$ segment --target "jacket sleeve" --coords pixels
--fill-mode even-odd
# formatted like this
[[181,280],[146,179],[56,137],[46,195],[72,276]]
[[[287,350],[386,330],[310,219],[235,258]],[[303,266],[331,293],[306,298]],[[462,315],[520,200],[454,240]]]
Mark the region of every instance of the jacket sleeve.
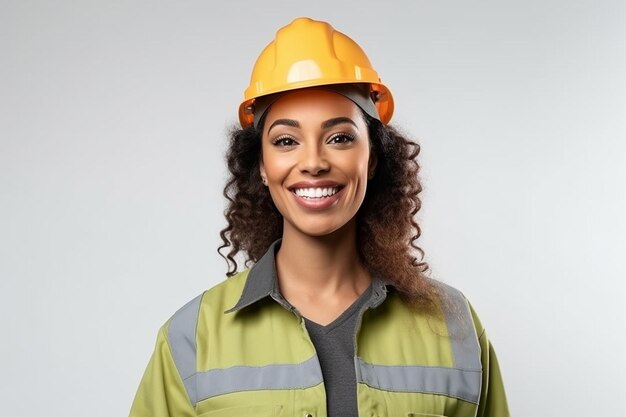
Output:
[[470,306],[476,329],[479,336],[479,343],[481,350],[481,359],[483,371],[482,378],[482,387],[477,417],[510,417],[510,414],[502,377],[495,352],[491,343],[474,310]]
[[140,384],[130,411],[130,417],[189,417],[197,415],[191,403],[173,359],[167,337],[167,323],[159,332],[157,339],[156,346]]

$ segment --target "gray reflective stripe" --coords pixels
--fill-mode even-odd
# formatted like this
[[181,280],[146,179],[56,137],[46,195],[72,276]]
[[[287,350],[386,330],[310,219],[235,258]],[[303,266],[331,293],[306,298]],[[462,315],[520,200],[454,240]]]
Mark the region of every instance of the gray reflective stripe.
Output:
[[474,370],[463,370],[454,368],[419,366],[402,366],[374,365],[364,362],[361,358],[357,358],[357,381],[373,388],[390,391],[439,394],[449,396],[477,404],[479,399],[481,380],[481,372]]
[[275,389],[302,389],[316,386],[323,382],[321,369],[317,356],[313,356],[304,362],[295,364],[275,364],[264,366],[237,366],[221,369],[213,369],[197,373],[196,332],[199,311],[202,295],[200,295],[178,310],[170,320],[168,328],[168,339],[175,365],[180,375],[190,400],[193,405],[202,400],[219,395],[243,391]]
[[196,371],[196,330],[202,294],[192,300],[176,312],[170,320],[168,328],[168,338],[174,362],[183,382],[190,400],[194,406],[197,401],[197,395],[195,379]]
[[476,370],[480,371],[482,368],[480,357],[480,347],[474,326],[470,309],[467,301],[461,292],[449,286],[443,286],[453,307],[444,308],[444,313],[452,346],[455,364],[455,368],[466,370]]
[[304,362],[296,364],[276,364],[256,367],[252,366],[235,366],[223,369],[214,369],[196,374],[197,382],[198,401],[219,395],[236,392],[257,390],[304,389],[318,385],[323,382],[323,378],[317,356],[314,356]]
[[414,365],[396,366],[371,364],[367,363],[360,358],[356,358],[357,381],[377,389],[401,392],[419,392],[445,395],[478,404],[482,386],[482,369],[480,348],[468,302],[460,291],[446,285],[441,284],[448,298],[447,303],[444,303],[444,313],[453,355],[454,367],[443,367]]

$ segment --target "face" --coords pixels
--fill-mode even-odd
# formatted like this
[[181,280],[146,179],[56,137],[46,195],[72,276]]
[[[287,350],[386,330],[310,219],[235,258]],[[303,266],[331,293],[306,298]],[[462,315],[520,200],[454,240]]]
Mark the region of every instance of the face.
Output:
[[284,233],[298,232],[311,236],[326,236],[352,222],[364,198],[369,174],[373,172],[375,161],[371,156],[367,127],[360,109],[350,100],[336,93],[312,89],[303,89],[287,94],[272,104],[266,115],[262,136],[261,176],[266,178],[273,202],[284,218]]

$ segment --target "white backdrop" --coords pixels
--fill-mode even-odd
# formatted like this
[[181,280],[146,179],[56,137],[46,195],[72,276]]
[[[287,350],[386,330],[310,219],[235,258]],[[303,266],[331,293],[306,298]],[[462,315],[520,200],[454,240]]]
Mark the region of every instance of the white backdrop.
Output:
[[623,1],[573,0],[477,1],[299,1],[223,2],[217,7],[210,1],[0,1],[0,369],[0,416],[125,416],[153,347],[158,327],[183,303],[223,279],[226,267],[216,251],[222,226],[225,131],[233,122],[255,58],[279,28],[301,14],[328,21],[360,43],[395,96],[397,108],[393,121],[420,141],[425,186],[421,244],[436,277],[463,290],[476,307],[499,356],[514,416],[626,416],[626,123],[626,9]]

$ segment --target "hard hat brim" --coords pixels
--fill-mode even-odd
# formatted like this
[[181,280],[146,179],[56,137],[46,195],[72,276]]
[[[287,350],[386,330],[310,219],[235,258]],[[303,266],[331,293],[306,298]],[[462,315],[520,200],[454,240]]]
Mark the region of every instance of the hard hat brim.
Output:
[[[377,115],[374,114],[364,105],[347,96],[347,97],[353,101],[367,113],[371,116],[379,120],[384,124],[388,124],[393,114],[394,106],[393,97],[389,89],[384,84],[368,83],[342,82],[344,83],[316,83],[312,85],[299,86],[282,90],[246,100],[239,106],[239,120],[242,127],[245,128],[255,124],[255,113],[257,116],[257,121],[261,116],[258,111],[264,113],[269,106],[266,103],[261,110],[254,104],[276,94],[282,94],[306,88],[320,87],[325,89],[332,90],[332,85],[359,84],[368,85],[372,99]],[[276,100],[269,100],[272,102]]]

